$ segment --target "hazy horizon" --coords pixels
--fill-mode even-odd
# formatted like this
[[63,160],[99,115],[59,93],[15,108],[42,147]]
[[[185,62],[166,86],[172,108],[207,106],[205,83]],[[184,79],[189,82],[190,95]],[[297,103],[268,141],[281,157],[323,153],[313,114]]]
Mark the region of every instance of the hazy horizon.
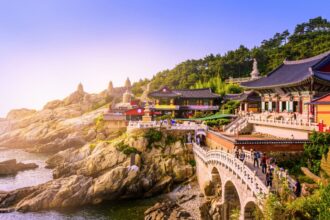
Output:
[[261,0],[249,1],[188,1],[153,1],[149,0],[141,1],[71,0],[73,1],[55,0],[4,1],[0,0],[0,89],[0,117],[5,117],[9,110],[17,108],[26,108],[41,109],[49,100],[62,99],[74,91],[79,83],[83,84],[86,92],[97,93],[107,88],[108,82],[113,81],[115,87],[123,85],[128,76],[133,82],[143,78],[150,78],[159,71],[172,68],[177,64],[188,59],[198,59],[210,54],[223,54],[229,50],[236,49],[242,44],[250,48],[260,44],[262,40],[270,38],[276,33],[288,29],[291,33],[296,24],[305,22],[312,18],[319,16],[329,19],[329,2],[325,0],[313,1],[286,1],[266,2]]

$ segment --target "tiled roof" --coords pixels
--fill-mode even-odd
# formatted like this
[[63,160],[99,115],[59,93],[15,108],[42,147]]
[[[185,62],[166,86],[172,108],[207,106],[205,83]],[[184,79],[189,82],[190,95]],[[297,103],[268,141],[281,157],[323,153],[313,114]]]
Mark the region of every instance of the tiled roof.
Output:
[[[326,52],[317,56],[302,60],[296,61],[284,61],[278,68],[274,70],[265,77],[255,80],[241,83],[241,86],[248,88],[260,88],[264,87],[268,88],[280,86],[288,86],[299,83],[309,78],[314,76],[314,67],[318,64],[325,60],[330,58],[330,51]],[[330,73],[318,73],[315,70],[315,77],[319,77],[324,80],[330,80]]]
[[261,97],[257,94],[253,92],[243,92],[245,93],[235,94],[227,94],[222,98],[226,101],[232,100],[241,101],[246,101],[244,100],[251,101],[259,102],[261,101]]
[[194,89],[178,90],[174,90],[172,91],[176,93],[181,95],[180,96],[180,97],[185,98],[218,98],[221,96],[213,93],[212,93],[211,89],[207,88],[203,89]]
[[221,96],[213,93],[212,93],[211,89],[207,88],[203,89],[190,89],[176,90],[172,90],[167,87],[163,87],[163,88],[157,91],[153,92],[149,94],[150,97],[159,98],[163,97],[170,98],[180,97],[181,98],[218,98]]

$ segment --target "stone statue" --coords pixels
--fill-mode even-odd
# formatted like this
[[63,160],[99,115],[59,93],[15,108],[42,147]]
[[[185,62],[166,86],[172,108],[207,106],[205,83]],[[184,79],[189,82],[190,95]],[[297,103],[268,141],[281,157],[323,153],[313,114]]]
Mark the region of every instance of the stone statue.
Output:
[[253,62],[253,69],[251,73],[250,72],[251,78],[252,79],[257,79],[261,76],[258,75],[260,75],[257,65],[257,61],[254,57]]
[[151,83],[146,84],[148,85],[142,87],[143,91],[144,90],[140,98],[140,100],[146,102],[150,101],[150,98],[149,100],[148,95],[150,91],[150,87]]

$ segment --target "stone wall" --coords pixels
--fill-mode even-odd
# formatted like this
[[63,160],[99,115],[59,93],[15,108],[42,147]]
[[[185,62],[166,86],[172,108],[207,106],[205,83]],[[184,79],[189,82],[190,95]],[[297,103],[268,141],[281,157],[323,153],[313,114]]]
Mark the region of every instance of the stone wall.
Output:
[[253,127],[253,132],[259,133],[266,134],[282,138],[297,139],[308,139],[309,133],[308,131],[296,130],[289,128],[283,128],[270,126],[262,125],[256,125],[256,123]]
[[222,138],[209,132],[207,133],[206,142],[207,146],[212,149],[222,149],[220,148],[231,150],[235,147],[233,146],[235,146],[233,141],[228,140],[224,138]]

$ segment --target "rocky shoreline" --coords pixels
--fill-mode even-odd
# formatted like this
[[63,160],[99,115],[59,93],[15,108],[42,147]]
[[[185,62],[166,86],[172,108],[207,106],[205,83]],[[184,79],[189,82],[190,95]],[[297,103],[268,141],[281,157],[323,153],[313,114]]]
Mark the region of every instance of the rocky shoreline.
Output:
[[[194,168],[189,162],[193,156],[191,150],[185,146],[179,138],[184,134],[179,134],[175,139],[173,135],[164,131],[159,131],[163,138],[150,145],[145,137],[144,131],[140,131],[136,133],[126,133],[109,141],[99,141],[92,148],[90,144],[86,144],[82,147],[77,149],[71,148],[60,152],[54,155],[47,160],[48,167],[52,167],[54,180],[35,186],[23,188],[8,192],[2,192],[0,195],[0,208],[4,211],[11,211],[12,210],[25,212],[32,211],[37,211],[60,208],[73,207],[91,204],[98,204],[103,201],[121,199],[145,198],[169,192],[172,187],[185,181],[194,175]],[[134,149],[138,153],[124,153],[126,149]],[[169,144],[167,140],[170,135],[172,140],[176,140]]]
[[145,211],[145,220],[181,219],[190,220],[196,220],[201,219],[200,211],[200,207],[204,204],[205,200],[204,196],[200,192],[198,184],[194,176],[194,178],[187,182],[182,185],[180,185],[178,189],[171,193],[167,194],[167,198],[162,201],[157,203],[149,209]]

